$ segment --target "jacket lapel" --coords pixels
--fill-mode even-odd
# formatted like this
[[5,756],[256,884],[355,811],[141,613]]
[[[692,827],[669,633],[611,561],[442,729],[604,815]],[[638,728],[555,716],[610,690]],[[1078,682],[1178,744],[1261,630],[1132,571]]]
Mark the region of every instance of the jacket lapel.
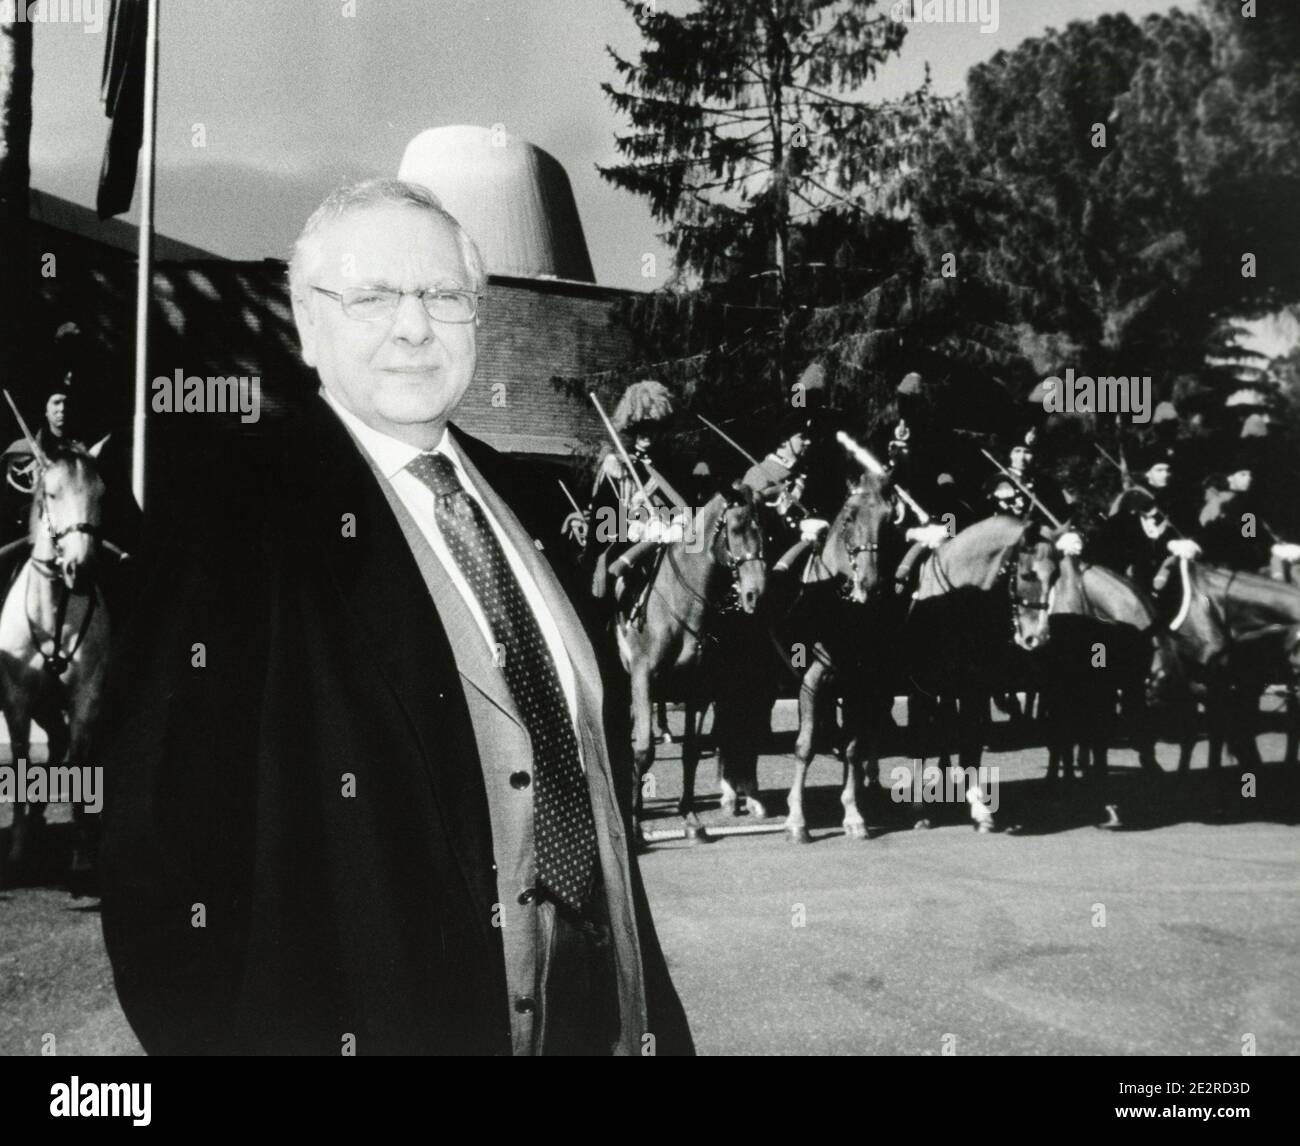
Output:
[[599,712],[603,695],[598,665],[580,619],[545,556],[542,545],[523,524],[510,505],[499,496],[489,475],[485,475],[470,456],[465,435],[452,427],[454,440],[459,448],[461,461],[479,493],[512,542],[542,595],[558,627],[575,672],[597,704],[595,711]]
[[[442,824],[475,903],[490,904],[496,897],[491,875],[492,852],[490,827],[482,774],[462,693],[455,691],[460,679],[449,640],[415,560],[376,479],[341,422],[318,397],[304,413],[304,433],[291,437],[287,470],[285,525],[290,528],[295,510],[302,513],[307,532],[305,543],[319,552],[338,593],[339,608],[353,619],[360,650],[368,656],[399,702],[423,754],[427,772],[442,812]],[[491,928],[488,912],[478,921],[485,932]],[[459,718],[461,736],[447,736]]]

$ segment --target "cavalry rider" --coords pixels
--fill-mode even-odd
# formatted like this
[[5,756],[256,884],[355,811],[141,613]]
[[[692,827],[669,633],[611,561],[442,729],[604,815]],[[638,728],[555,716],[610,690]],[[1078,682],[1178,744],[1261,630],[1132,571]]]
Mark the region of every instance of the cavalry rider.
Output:
[[1144,590],[1159,589],[1156,578],[1168,555],[1169,542],[1186,537],[1177,508],[1172,453],[1165,444],[1157,443],[1143,449],[1138,456],[1139,478],[1128,480],[1127,487],[1113,501],[1107,518],[1089,539],[1088,552],[1090,559],[1126,575]]
[[1261,515],[1259,498],[1254,486],[1255,459],[1243,450],[1233,459],[1223,488],[1216,483],[1210,485],[1194,536],[1203,561],[1237,571],[1260,571],[1269,565],[1274,550],[1292,548],[1281,545]]
[[1031,427],[1010,449],[1006,468],[1011,477],[1000,471],[986,481],[983,489],[986,505],[991,514],[1003,514],[1050,523],[1035,504],[1035,500],[1059,521],[1065,521],[1070,515],[1070,508],[1060,487],[1038,466],[1036,449],[1037,431]]
[[650,555],[662,544],[682,539],[684,504],[661,470],[659,456],[674,409],[667,387],[657,381],[645,380],[629,385],[610,419],[626,446],[631,472],[618,451],[607,445],[598,466],[584,526],[570,520],[565,524],[585,535],[583,566],[590,578],[594,598],[607,598],[611,579],[614,583],[614,600],[621,606],[640,585]]
[[834,439],[835,413],[827,401],[824,370],[815,362],[806,368],[795,388],[799,401],[783,420],[779,445],[746,472],[742,481],[765,498],[767,504],[788,527],[788,539],[798,537],[774,567],[777,571],[787,572],[805,557],[837,512],[846,493],[849,476],[843,452]]

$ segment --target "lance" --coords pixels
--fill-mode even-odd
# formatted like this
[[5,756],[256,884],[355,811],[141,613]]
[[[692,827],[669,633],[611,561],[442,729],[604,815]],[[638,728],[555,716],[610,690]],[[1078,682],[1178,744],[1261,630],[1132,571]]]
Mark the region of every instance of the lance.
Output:
[[1062,528],[1062,522],[1024,485],[986,449],[981,448],[980,452],[1010,481],[1015,485],[1052,524],[1057,529]]
[[1123,463],[1118,461],[1103,448],[1098,443],[1094,443],[1094,447],[1100,455],[1116,469],[1120,474],[1126,488],[1130,488],[1133,484],[1127,469]]
[[743,456],[752,464],[758,464],[758,459],[742,447],[719,427],[701,415],[696,414],[697,419]]
[[582,510],[581,510],[566,484],[562,479],[556,479],[566,498],[572,506],[575,512],[582,516]]
[[34,456],[42,470],[48,467],[49,462],[6,387],[3,393],[19,425],[24,437],[32,448]]
[[[836,436],[837,440],[867,471],[878,477],[888,477],[886,469],[872,454],[843,431],[839,431]],[[930,525],[932,518],[911,496],[900,484],[894,482],[894,488],[903,502],[916,514],[922,525]]]
[[618,433],[603,408],[598,397],[594,392],[590,392],[589,397],[604,425],[606,430],[612,441],[619,456],[642,496],[648,503],[648,497],[643,483],[624,446]]

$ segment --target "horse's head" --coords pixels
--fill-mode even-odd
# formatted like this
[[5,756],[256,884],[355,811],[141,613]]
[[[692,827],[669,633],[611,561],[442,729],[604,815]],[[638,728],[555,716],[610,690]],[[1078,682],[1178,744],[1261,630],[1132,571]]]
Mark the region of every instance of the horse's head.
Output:
[[842,564],[848,580],[848,598],[859,605],[893,592],[893,573],[901,557],[900,532],[896,527],[898,507],[889,480],[867,472],[854,489],[837,517],[827,541],[828,556],[832,565]]
[[79,448],[58,448],[45,455],[35,487],[31,513],[31,537],[35,547],[34,558],[63,580],[69,590],[77,590],[93,568],[97,553],[105,486],[95,463],[106,438],[89,451]]
[[1014,637],[1017,644],[1029,652],[1041,647],[1048,638],[1049,616],[1052,592],[1060,569],[1059,556],[1052,540],[1027,534],[1015,553],[1010,575],[1010,593],[1012,600]]
[[756,609],[766,586],[766,567],[764,559],[763,533],[759,510],[761,503],[756,492],[739,480],[721,492],[726,503],[712,538],[711,549],[713,559],[730,572],[742,608],[751,615]]

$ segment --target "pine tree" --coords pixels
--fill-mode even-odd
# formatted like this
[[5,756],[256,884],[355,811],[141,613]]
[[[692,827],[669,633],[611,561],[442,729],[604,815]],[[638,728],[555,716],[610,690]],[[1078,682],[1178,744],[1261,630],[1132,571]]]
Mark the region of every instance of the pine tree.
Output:
[[616,139],[624,163],[599,169],[607,180],[648,199],[654,218],[668,226],[664,238],[674,250],[679,280],[693,285],[762,277],[773,285],[765,295],[776,336],[776,380],[780,381],[788,326],[810,276],[792,261],[799,255],[799,235],[815,234],[817,222],[830,217],[849,230],[868,205],[888,202],[894,176],[914,153],[921,130],[940,110],[927,89],[899,101],[871,103],[859,97],[860,89],[900,50],[906,26],[876,9],[878,0],[703,0],[687,15],[677,17],[632,0],[625,0],[646,43],[635,62],[611,51],[621,86],[603,85],[616,108],[629,118],[633,131]]

